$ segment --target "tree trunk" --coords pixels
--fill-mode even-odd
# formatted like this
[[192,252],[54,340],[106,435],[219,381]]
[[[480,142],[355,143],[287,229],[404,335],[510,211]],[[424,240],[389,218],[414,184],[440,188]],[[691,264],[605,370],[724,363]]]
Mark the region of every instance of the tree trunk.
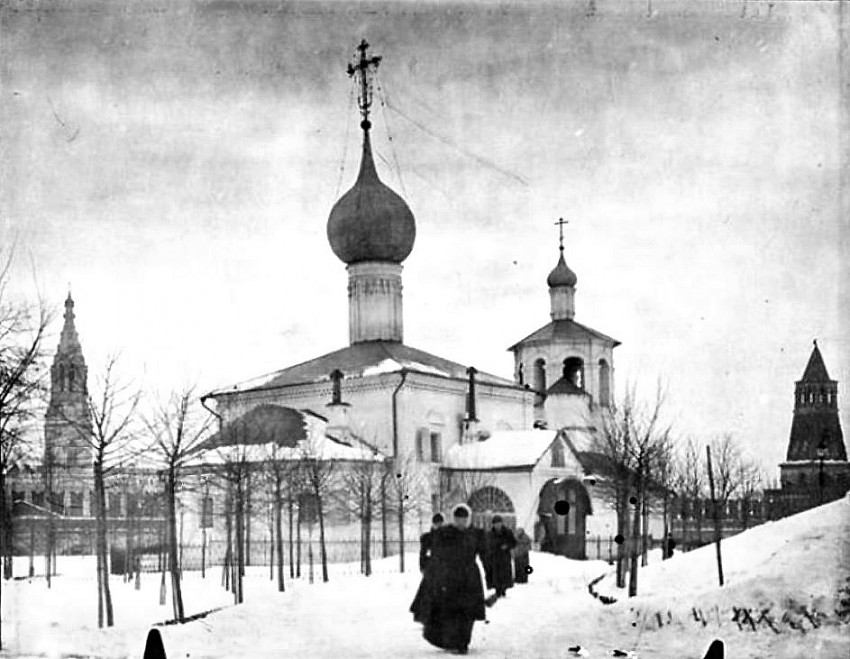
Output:
[[251,566],[251,527],[252,505],[250,476],[250,472],[245,473],[245,485],[243,490],[243,494],[245,499],[245,504],[243,508],[243,519],[245,539],[245,549],[242,573],[244,577],[244,565]]
[[389,553],[387,531],[387,505],[386,486],[387,474],[386,472],[382,474],[381,485],[381,514],[382,536],[382,557],[386,559]]
[[718,510],[715,495],[714,481],[712,468],[710,446],[706,446],[707,456],[707,467],[708,471],[714,523],[716,551],[719,583],[720,587],[724,585],[724,580],[722,564],[721,545],[721,537]]
[[404,526],[405,516],[403,496],[399,493],[398,512],[399,551],[399,560],[400,572],[404,574],[405,568],[405,549]]
[[206,554],[207,536],[206,527],[204,517],[202,512],[202,540],[201,563],[201,573],[202,579],[205,579],[206,558]]
[[98,605],[98,628],[102,628],[104,620],[103,591],[102,584],[103,571],[102,570],[102,557],[98,549],[96,549],[96,559],[97,581]]
[[[109,628],[114,625],[114,621],[111,594],[109,586],[109,570],[107,536],[106,503],[102,456],[99,456],[94,465],[95,487],[98,493],[97,500],[96,538],[97,544],[97,551],[100,557],[101,588],[106,617],[106,624]],[[103,625],[99,615],[99,626]]]
[[316,493],[318,512],[320,536],[320,548],[322,567],[322,572],[323,582],[327,583],[329,581],[328,574],[328,569],[324,523],[323,500],[317,489]]
[[279,475],[276,480],[275,501],[275,537],[277,556],[277,560],[278,592],[285,592],[284,575],[284,552],[282,540],[282,504],[283,506],[281,487],[281,479]]
[[647,497],[643,495],[641,506],[642,523],[641,542],[641,567],[646,567],[648,563],[648,508]]
[[297,537],[297,554],[296,575],[297,579],[301,577],[302,549],[302,512],[300,503],[299,503],[297,515],[296,531]]
[[243,582],[245,562],[244,549],[245,549],[244,522],[244,503],[243,483],[240,476],[236,490],[236,547],[237,569],[235,570],[236,602],[238,604],[243,602]]
[[629,597],[634,597],[637,593],[638,548],[638,542],[640,541],[641,503],[642,494],[638,485],[637,493],[638,499],[632,518],[632,527],[629,562]]
[[616,499],[615,507],[616,509],[617,527],[616,532],[622,541],[617,546],[616,584],[618,588],[624,588],[626,579],[626,547],[628,539],[627,506],[627,490],[620,485],[615,493]]
[[[226,540],[226,546],[224,566],[224,589],[229,591],[235,587],[231,581],[231,577],[233,561],[233,555],[232,548],[233,544],[232,513],[232,498],[229,491],[225,503]],[[227,489],[230,490],[230,484]]]
[[287,497],[288,513],[288,526],[289,564],[290,578],[295,579],[294,564],[294,547],[293,524],[293,499],[291,493],[291,484],[290,484]]
[[662,550],[662,559],[666,560],[670,558],[669,549],[670,531],[668,522],[669,510],[668,493],[665,483],[665,488],[663,502],[663,527]]
[[34,578],[34,565],[35,543],[35,538],[34,525],[32,521],[30,521],[30,542],[29,559],[29,563],[28,574],[29,578]]
[[0,543],[2,543],[2,549],[0,549],[0,554],[2,554],[3,572],[3,580],[10,580],[13,576],[12,554],[13,534],[13,529],[12,502],[7,498],[6,487],[6,478],[3,467],[0,465],[0,514],[2,514],[2,531],[0,534]]
[[173,465],[169,468],[167,487],[167,497],[169,534],[169,562],[171,577],[173,607],[175,619],[179,622],[184,622],[184,612],[180,574],[180,568],[177,538],[176,505],[176,482],[177,476]]

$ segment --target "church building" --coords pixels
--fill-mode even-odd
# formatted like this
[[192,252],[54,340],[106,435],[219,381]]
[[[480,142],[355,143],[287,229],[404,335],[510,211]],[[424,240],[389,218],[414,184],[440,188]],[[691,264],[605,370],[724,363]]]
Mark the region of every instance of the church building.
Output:
[[[583,555],[586,516],[596,510],[583,480],[590,472],[592,440],[613,398],[613,350],[620,342],[575,321],[575,291],[577,279],[564,260],[562,220],[559,261],[547,280],[551,299],[550,322],[513,345],[515,377],[509,380],[404,344],[402,265],[414,247],[417,227],[414,215],[406,201],[379,179],[370,141],[371,77],[381,58],[367,58],[365,41],[348,72],[358,81],[362,136],[361,162],[356,182],[333,206],[327,222],[327,236],[332,252],[344,263],[348,274],[349,346],[258,378],[210,392],[203,401],[212,401],[224,427],[237,423],[258,406],[279,406],[326,416],[328,432],[337,437],[354,437],[373,446],[401,470],[401,465],[414,465],[423,476],[427,492],[415,522],[426,527],[432,513],[464,500],[472,506],[477,522],[486,526],[493,514],[500,513],[513,525],[527,528],[550,524],[549,538],[564,554],[569,543],[573,555]],[[550,509],[558,499],[574,502],[573,515],[557,518]],[[575,537],[568,543],[554,538],[569,534]],[[603,515],[607,505],[597,506]]]

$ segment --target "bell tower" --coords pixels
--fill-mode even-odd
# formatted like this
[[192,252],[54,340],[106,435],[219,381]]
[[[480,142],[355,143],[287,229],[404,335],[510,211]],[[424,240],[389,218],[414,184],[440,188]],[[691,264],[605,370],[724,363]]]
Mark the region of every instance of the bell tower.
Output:
[[65,304],[64,323],[50,373],[50,399],[45,422],[45,462],[57,469],[78,468],[90,466],[90,450],[84,438],[90,428],[90,419],[87,407],[87,370],[75,324],[74,302],[69,291]]

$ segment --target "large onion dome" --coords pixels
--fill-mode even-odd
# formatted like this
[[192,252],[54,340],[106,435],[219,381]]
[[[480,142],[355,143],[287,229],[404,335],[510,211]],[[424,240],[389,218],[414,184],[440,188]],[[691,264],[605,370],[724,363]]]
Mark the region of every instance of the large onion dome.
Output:
[[337,202],[331,211],[327,225],[328,239],[335,255],[347,264],[368,261],[400,263],[412,253],[416,232],[414,216],[405,201],[378,178],[372,155],[368,129],[364,133],[363,150],[359,175],[354,185]]

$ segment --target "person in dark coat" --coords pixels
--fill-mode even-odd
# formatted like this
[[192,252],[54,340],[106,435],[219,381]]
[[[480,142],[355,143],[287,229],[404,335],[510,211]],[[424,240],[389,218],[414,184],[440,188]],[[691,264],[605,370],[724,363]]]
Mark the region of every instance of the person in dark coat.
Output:
[[424,624],[423,637],[431,644],[458,654],[466,654],[475,620],[485,620],[484,592],[476,557],[483,559],[485,555],[485,541],[483,531],[469,527],[470,509],[462,504],[453,509],[453,523],[436,529],[431,533],[430,557],[425,566],[423,578],[410,609],[415,621]]
[[488,588],[495,589],[497,597],[505,597],[507,589],[513,586],[512,567],[512,551],[516,545],[516,540],[511,530],[504,526],[501,516],[495,515],[492,520],[492,527],[487,537],[488,557],[486,575]]
[[431,541],[432,532],[441,527],[444,521],[443,515],[437,512],[432,518],[432,525],[431,530],[421,535],[420,540],[420,550],[419,561],[420,571],[424,573],[426,565],[430,557]]
[[529,552],[532,544],[531,538],[525,532],[521,527],[517,532],[516,537],[516,546],[514,550],[514,577],[515,583],[528,583]]

